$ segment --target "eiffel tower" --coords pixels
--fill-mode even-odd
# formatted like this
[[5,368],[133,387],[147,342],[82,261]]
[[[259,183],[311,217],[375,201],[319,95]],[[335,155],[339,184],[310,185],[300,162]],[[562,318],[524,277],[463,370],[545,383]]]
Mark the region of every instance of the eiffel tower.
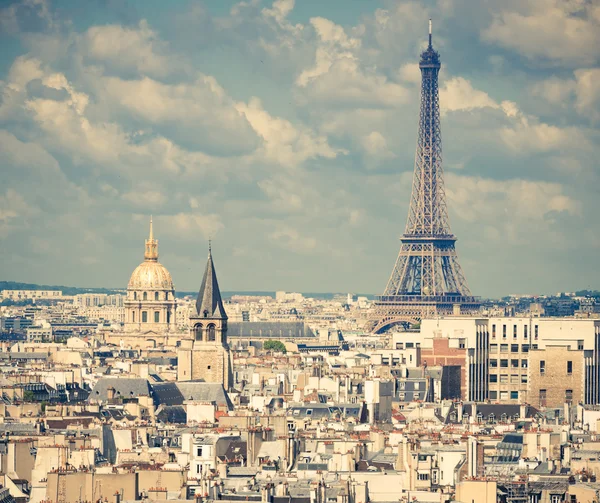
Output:
[[422,76],[419,126],[410,207],[405,232],[402,237],[399,254],[383,295],[377,297],[370,311],[365,329],[370,332],[383,332],[395,325],[413,325],[419,323],[423,318],[456,314],[474,314],[481,308],[478,299],[472,296],[459,263],[455,247],[456,238],[451,232],[444,188],[438,83],[438,76],[441,65],[439,53],[432,48],[431,19],[429,25],[429,45],[421,55],[419,66]]

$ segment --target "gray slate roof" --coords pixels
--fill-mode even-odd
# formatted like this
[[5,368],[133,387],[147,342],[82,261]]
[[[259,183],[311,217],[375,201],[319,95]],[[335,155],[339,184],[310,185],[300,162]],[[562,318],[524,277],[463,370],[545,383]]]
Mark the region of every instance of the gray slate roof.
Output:
[[184,400],[192,400],[199,401],[214,402],[219,406],[227,406],[229,410],[233,410],[233,405],[222,384],[218,383],[209,383],[198,381],[190,381],[186,382],[181,382],[157,383],[152,385],[153,397],[155,405],[183,405]]
[[196,304],[196,309],[198,317],[219,318],[227,318],[227,316],[222,301],[211,253],[209,252],[206,268],[197,299]]
[[140,378],[100,378],[89,395],[88,401],[97,400],[108,401],[108,388],[115,388],[115,397],[128,398],[134,398],[140,396],[151,396],[151,389],[147,380]]

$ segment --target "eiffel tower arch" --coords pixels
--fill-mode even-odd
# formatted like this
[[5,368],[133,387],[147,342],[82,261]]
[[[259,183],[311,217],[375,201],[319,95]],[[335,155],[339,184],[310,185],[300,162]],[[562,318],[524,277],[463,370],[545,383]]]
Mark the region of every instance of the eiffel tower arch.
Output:
[[383,295],[377,297],[370,311],[365,329],[370,332],[383,332],[394,325],[405,324],[413,325],[428,317],[457,314],[474,314],[480,310],[479,300],[472,296],[458,259],[455,247],[456,238],[451,231],[444,187],[438,81],[438,76],[441,66],[439,53],[432,48],[431,20],[429,30],[429,45],[421,55],[419,65],[422,76],[419,125],[410,206],[405,232],[402,236],[399,254]]

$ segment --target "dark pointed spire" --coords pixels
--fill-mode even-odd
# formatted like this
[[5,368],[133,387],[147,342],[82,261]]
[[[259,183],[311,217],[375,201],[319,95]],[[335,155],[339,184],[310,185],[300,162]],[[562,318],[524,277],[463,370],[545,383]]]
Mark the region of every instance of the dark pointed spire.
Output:
[[227,316],[222,301],[212,257],[211,245],[209,243],[209,253],[206,267],[196,303],[196,309],[199,317],[218,318],[227,318]]

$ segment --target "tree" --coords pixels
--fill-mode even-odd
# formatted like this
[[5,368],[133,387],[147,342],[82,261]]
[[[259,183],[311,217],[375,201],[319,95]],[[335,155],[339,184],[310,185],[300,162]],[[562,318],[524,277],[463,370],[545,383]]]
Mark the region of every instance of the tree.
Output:
[[35,396],[33,392],[29,390],[25,390],[23,394],[23,400],[27,402],[31,402],[35,400]]
[[263,348],[268,351],[286,353],[286,348],[283,342],[282,342],[278,340],[269,340],[264,343]]

